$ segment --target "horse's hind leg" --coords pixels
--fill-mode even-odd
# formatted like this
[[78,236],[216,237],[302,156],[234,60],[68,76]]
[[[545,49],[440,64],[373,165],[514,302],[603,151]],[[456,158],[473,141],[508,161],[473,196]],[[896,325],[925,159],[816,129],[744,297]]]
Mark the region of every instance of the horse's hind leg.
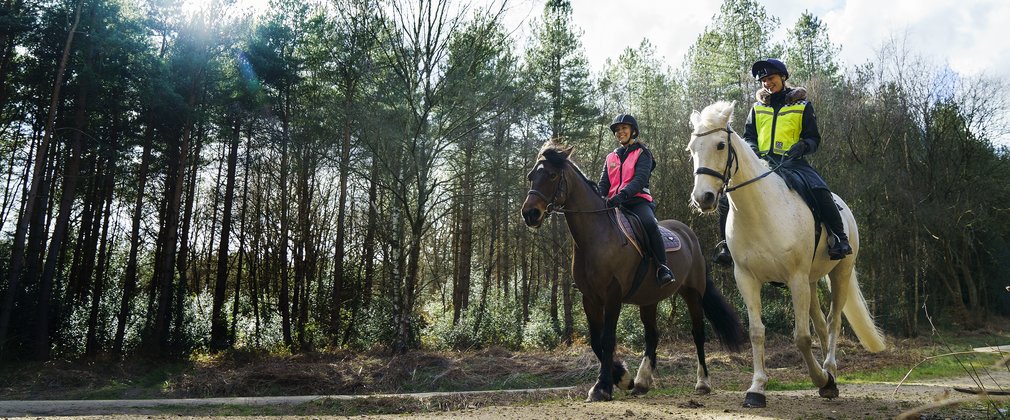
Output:
[[[811,284],[810,303],[810,307],[809,311],[814,330],[818,337],[822,352],[826,357],[828,352],[829,340],[825,316],[821,308],[819,298],[816,288],[817,282]],[[834,375],[834,370],[828,370]],[[827,365],[822,366],[827,370]]]
[[833,381],[830,374],[825,371],[816,361],[812,353],[812,338],[810,334],[811,287],[807,279],[798,279],[794,278],[789,283],[791,290],[795,321],[794,326],[794,343],[800,351],[808,370],[809,375],[814,385],[820,388],[830,386]]
[[642,395],[647,393],[651,388],[653,381],[653,377],[656,367],[656,351],[658,343],[657,318],[657,304],[653,304],[640,307],[640,318],[643,324],[645,339],[645,353],[634,381],[634,388],[631,393],[634,395]]
[[682,294],[687,302],[688,309],[692,324],[692,336],[696,347],[697,361],[697,379],[695,389],[697,394],[702,395],[710,393],[712,390],[706,363],[704,346],[705,338],[704,313],[701,298],[698,294],[688,290],[686,293]]
[[841,333],[841,323],[842,311],[846,303],[846,299],[854,281],[854,270],[851,263],[843,262],[838,265],[829,275],[831,286],[831,302],[828,317],[829,324],[828,331],[829,340],[826,349],[826,357],[824,363],[824,368],[835,374],[837,368],[836,356],[838,340]]

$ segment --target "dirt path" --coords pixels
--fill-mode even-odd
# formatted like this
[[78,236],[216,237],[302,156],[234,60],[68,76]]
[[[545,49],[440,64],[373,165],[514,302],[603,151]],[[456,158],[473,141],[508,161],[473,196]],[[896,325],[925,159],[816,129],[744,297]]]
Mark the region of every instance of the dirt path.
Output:
[[[671,418],[680,419],[819,419],[868,419],[893,418],[912,409],[941,401],[968,400],[974,396],[953,391],[955,387],[972,388],[977,386],[969,377],[927,383],[906,383],[901,385],[885,383],[849,384],[839,385],[841,397],[829,400],[818,397],[816,390],[774,391],[768,393],[768,407],[763,409],[745,409],[741,407],[743,392],[717,391],[705,396],[649,396],[637,398],[619,396],[617,400],[605,403],[585,403],[580,401],[585,395],[573,395],[574,401],[544,403],[526,406],[485,407],[471,410],[426,414],[411,418],[468,419],[525,419],[534,418],[555,419]],[[985,411],[963,406],[955,412],[947,411],[942,418],[987,418]],[[999,389],[995,384],[1010,384],[1010,374],[1004,371],[986,385],[989,389]],[[366,418],[392,418],[395,416],[367,416]]]
[[[970,395],[952,391],[954,387],[977,387],[968,377],[924,383],[907,383],[896,389],[895,383],[840,384],[841,397],[833,400],[818,398],[816,390],[774,391],[768,393],[768,409],[745,409],[741,408],[742,392],[718,391],[706,396],[657,396],[631,397],[619,393],[615,401],[603,403],[583,403],[585,388],[556,388],[548,390],[497,391],[469,393],[388,394],[385,398],[430,400],[452,396],[456,398],[478,398],[492,394],[531,392],[569,395],[567,399],[520,405],[492,405],[469,409],[410,414],[411,418],[434,419],[454,418],[519,419],[539,418],[552,419],[667,418],[696,419],[729,418],[741,419],[797,418],[860,419],[892,418],[910,409],[946,399],[969,399]],[[0,416],[97,416],[120,419],[177,418],[179,409],[220,405],[247,406],[249,413],[257,413],[264,407],[272,407],[274,412],[285,412],[284,407],[316,402],[326,398],[349,400],[361,397],[290,396],[278,397],[153,400],[61,401],[0,401]],[[1010,383],[1010,372],[997,372],[983,384],[990,389]],[[957,418],[984,417],[985,412],[970,408],[962,408],[952,414],[948,411],[944,416]],[[362,416],[369,419],[403,418],[403,414]]]

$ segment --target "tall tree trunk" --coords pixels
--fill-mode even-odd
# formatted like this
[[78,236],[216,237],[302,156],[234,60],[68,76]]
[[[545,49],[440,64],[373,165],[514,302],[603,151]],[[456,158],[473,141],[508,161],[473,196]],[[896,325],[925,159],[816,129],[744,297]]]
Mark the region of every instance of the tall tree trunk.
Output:
[[236,272],[232,311],[232,316],[230,332],[230,339],[231,343],[235,343],[237,336],[237,320],[239,316],[239,310],[241,286],[243,279],[246,251],[246,223],[248,215],[247,211],[248,207],[248,189],[250,152],[252,144],[252,123],[250,123],[247,138],[246,154],[243,163],[243,179],[240,218],[238,260]]
[[331,336],[335,344],[340,330],[340,315],[345,277],[345,270],[344,265],[345,251],[347,191],[348,178],[350,174],[351,126],[351,119],[349,115],[352,105],[354,82],[348,82],[349,87],[345,90],[346,98],[344,103],[345,117],[340,155],[339,173],[340,179],[337,213],[337,230],[335,242],[334,271],[334,280],[330,318]]
[[559,316],[558,294],[559,278],[559,273],[561,264],[557,255],[559,253],[554,253],[551,261],[550,274],[551,275],[550,282],[550,315],[554,331],[561,333],[561,328]]
[[[152,292],[157,296],[152,321],[153,330],[150,337],[146,339],[145,346],[157,354],[164,354],[171,344],[170,327],[172,309],[173,283],[180,214],[182,203],[182,194],[185,189],[185,176],[193,127],[191,122],[186,121],[177,145],[170,145],[166,178],[165,201],[165,210],[163,214],[163,224],[159,238],[160,255]],[[196,86],[191,86],[191,92],[187,102],[192,109],[196,103]]]
[[11,263],[8,268],[7,290],[4,295],[0,311],[0,358],[6,349],[7,335],[15,295],[18,291],[21,272],[25,257],[25,242],[30,219],[36,213],[36,201],[39,191],[47,158],[49,144],[52,136],[58,105],[60,101],[60,92],[69,59],[71,48],[80,20],[81,9],[84,1],[80,0],[76,5],[73,22],[69,30],[54,83],[53,92],[49,108],[44,135],[36,150],[31,186],[25,198],[25,209],[15,231],[13,245]]
[[373,156],[370,177],[368,200],[368,212],[366,224],[366,233],[363,245],[362,260],[365,268],[363,277],[365,282],[362,292],[364,296],[362,307],[366,312],[369,309],[373,292],[373,281],[375,273],[375,269],[374,265],[376,254],[375,246],[376,244],[376,233],[378,221],[378,215],[377,211],[379,203],[378,188],[379,164],[377,160]]
[[373,158],[369,177],[369,186],[367,202],[367,216],[364,224],[365,234],[362,245],[361,263],[359,267],[359,277],[362,283],[358,291],[360,299],[355,306],[355,310],[345,332],[344,343],[347,344],[356,335],[356,331],[359,320],[359,313],[367,314],[370,307],[373,290],[373,278],[375,274],[374,264],[376,257],[375,242],[378,220],[377,208],[378,204],[378,161]]
[[[91,242],[92,225],[98,217],[96,213],[101,212],[95,199],[98,182],[90,175],[87,179],[91,181],[83,186],[84,190],[82,195],[83,201],[83,208],[79,216],[79,223],[70,270],[67,289],[67,296],[71,303],[85,302],[90,286],[91,277],[85,273],[87,269],[87,247]],[[93,175],[97,169],[94,155],[89,155],[86,160],[84,172]]]
[[194,128],[195,134],[195,142],[192,157],[187,176],[187,185],[184,193],[186,198],[182,213],[181,228],[179,236],[179,251],[176,261],[175,269],[178,277],[178,283],[175,289],[175,297],[172,332],[174,336],[173,343],[182,343],[185,326],[185,299],[188,290],[197,290],[202,285],[199,264],[192,264],[193,279],[189,280],[190,268],[190,258],[196,259],[196,253],[190,250],[191,246],[191,230],[193,223],[194,206],[197,193],[197,180],[199,176],[199,164],[204,144],[206,140],[207,132],[204,128],[203,121],[199,121]]
[[214,291],[212,310],[210,348],[219,350],[227,348],[231,345],[227,322],[224,313],[224,304],[227,290],[229,242],[232,218],[232,207],[234,199],[234,195],[238,148],[240,142],[241,122],[240,118],[236,117],[233,124],[233,137],[229,145],[227,160],[227,171],[225,184],[224,205],[222,212],[221,235],[218,253],[217,273]]
[[[263,232],[263,227],[259,222],[253,225],[254,230],[252,243],[250,248],[252,249],[250,261],[251,303],[254,320],[254,334],[256,346],[260,346],[261,342],[261,334],[260,295],[261,291],[259,281],[261,271],[269,273],[266,268],[261,267],[261,262],[265,262],[269,258],[262,258],[268,255],[262,246]],[[259,189],[255,196],[254,207],[254,215],[258,215],[263,214],[263,196],[262,189]],[[257,185],[261,187],[265,184],[262,180],[262,173],[257,173]]]
[[282,135],[280,175],[279,179],[280,209],[280,223],[281,227],[280,242],[278,246],[281,284],[278,304],[282,320],[282,335],[285,346],[292,347],[291,321],[289,295],[288,249],[289,235],[288,206],[288,176],[290,161],[289,150],[288,121],[282,117],[283,130]]
[[297,223],[297,231],[294,262],[295,266],[295,291],[293,311],[295,315],[295,323],[298,343],[301,350],[308,350],[308,341],[306,336],[308,289],[312,269],[309,255],[312,251],[310,212],[312,201],[309,179],[311,171],[310,149],[308,145],[302,144],[297,152],[297,156],[300,162],[298,168],[296,193],[298,197],[296,213]]
[[[86,130],[87,119],[86,117],[89,87],[87,81],[83,81],[78,94],[78,101],[74,119],[74,130],[71,135],[70,150],[70,155],[63,174],[63,189],[61,195],[58,214],[49,246],[39,285],[38,295],[33,336],[33,357],[37,360],[48,360],[50,351],[49,338],[50,331],[49,316],[51,311],[50,302],[59,255],[64,246],[64,241],[68,227],[79,178],[80,166],[82,151],[82,135]],[[88,58],[90,62],[92,48],[89,48]]]
[[[466,143],[463,148],[463,162],[460,198],[461,198],[459,238],[459,251],[456,262],[453,296],[453,325],[457,324],[463,313],[469,305],[469,297],[472,278],[471,274],[473,254],[473,228],[474,172],[473,157],[477,139],[474,135]],[[492,222],[492,229],[496,228]]]
[[114,192],[114,185],[115,164],[112,160],[115,152],[109,154],[109,162],[103,178],[103,184],[104,211],[99,213],[104,214],[98,256],[98,267],[95,276],[88,322],[88,328],[86,336],[86,345],[85,354],[90,357],[99,353],[101,346],[99,340],[100,329],[99,320],[101,312],[101,299],[104,292],[108,262],[109,242],[108,238],[110,225],[111,208]]
[[574,323],[572,305],[573,305],[571,291],[571,280],[570,282],[566,275],[561,282],[564,325],[562,333],[563,335],[563,341],[567,347],[572,344],[572,338],[574,327]]
[[113,347],[113,353],[122,355],[126,329],[129,322],[132,300],[135,295],[138,281],[137,274],[139,249],[142,240],[140,231],[148,172],[151,159],[151,148],[154,131],[152,122],[153,114],[149,110],[143,138],[143,149],[140,164],[138,169],[137,190],[131,221],[130,246],[127,263],[123,280],[123,293],[119,311],[117,317],[117,327]]
[[521,300],[522,314],[522,321],[524,325],[530,321],[530,301],[531,283],[533,264],[530,260],[528,252],[529,247],[524,244],[520,244],[519,249],[522,266],[521,282],[522,288]]

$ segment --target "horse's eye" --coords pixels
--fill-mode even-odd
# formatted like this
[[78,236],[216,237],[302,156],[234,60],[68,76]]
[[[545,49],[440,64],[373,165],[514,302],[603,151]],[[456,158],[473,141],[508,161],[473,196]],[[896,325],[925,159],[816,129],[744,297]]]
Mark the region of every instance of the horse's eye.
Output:
[[725,142],[721,142],[717,145],[717,149],[720,150],[724,150],[726,146],[726,144]]
[[558,178],[558,174],[556,173],[551,173],[550,175],[550,179],[552,180],[556,180]]

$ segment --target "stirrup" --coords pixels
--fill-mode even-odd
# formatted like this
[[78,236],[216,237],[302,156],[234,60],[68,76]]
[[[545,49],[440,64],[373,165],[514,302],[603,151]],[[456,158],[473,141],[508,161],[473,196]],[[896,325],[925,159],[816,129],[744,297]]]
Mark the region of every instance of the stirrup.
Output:
[[835,244],[828,249],[829,258],[832,260],[840,260],[844,258],[848,255],[852,254],[852,249],[848,242],[849,241],[836,241]]
[[664,264],[658,264],[657,269],[657,275],[656,282],[659,287],[664,287],[677,281],[669,267]]
[[712,262],[720,265],[727,266],[732,265],[733,261],[731,254],[728,248],[728,245],[725,239],[716,244],[715,253],[712,258]]

